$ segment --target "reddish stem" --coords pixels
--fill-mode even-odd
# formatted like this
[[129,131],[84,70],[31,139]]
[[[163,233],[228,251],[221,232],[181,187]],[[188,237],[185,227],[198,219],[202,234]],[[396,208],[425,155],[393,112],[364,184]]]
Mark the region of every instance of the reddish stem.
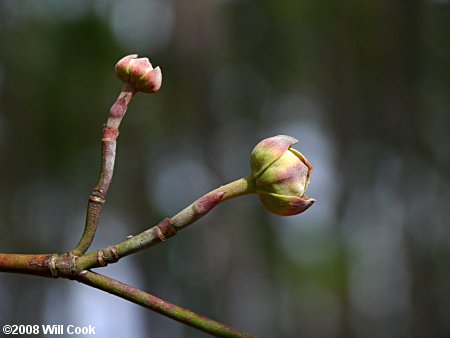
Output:
[[150,294],[118,281],[106,276],[89,271],[83,271],[74,278],[79,282],[115,295],[156,312],[202,331],[217,337],[233,337],[237,338],[248,337],[255,337],[247,333],[237,331],[226,325],[195,313],[181,307],[168,302]]
[[106,200],[107,193],[112,180],[114,168],[116,152],[116,141],[119,135],[119,128],[121,121],[124,116],[130,102],[136,92],[133,86],[129,84],[125,84],[119,96],[111,108],[107,122],[103,129],[102,140],[102,163],[100,177],[98,182],[91,193],[89,197],[85,226],[83,234],[78,244],[72,252],[78,256],[83,255],[89,248],[94,238],[98,224],[101,211]]
[[57,256],[53,254],[0,254],[0,272],[6,272],[19,273],[49,277],[55,277],[56,271],[54,265],[55,260]]

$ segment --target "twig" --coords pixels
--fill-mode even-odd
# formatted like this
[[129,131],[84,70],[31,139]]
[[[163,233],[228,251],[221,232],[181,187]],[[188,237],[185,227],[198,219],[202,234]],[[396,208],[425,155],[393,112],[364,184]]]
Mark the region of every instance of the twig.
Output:
[[7,272],[18,273],[48,277],[53,277],[54,273],[51,267],[56,263],[55,257],[56,259],[57,255],[53,254],[6,254],[0,253],[0,272]]
[[114,167],[116,151],[116,141],[119,134],[119,128],[121,121],[124,116],[130,102],[136,91],[132,85],[126,83],[123,88],[119,96],[111,108],[107,122],[103,129],[102,142],[102,161],[100,178],[97,184],[94,188],[89,197],[85,226],[83,234],[79,242],[72,252],[75,255],[79,256],[84,254],[90,246],[94,238],[99,220],[100,214],[103,206],[105,202],[107,193],[112,179]]
[[74,278],[82,283],[109,293],[137,304],[168,317],[217,337],[255,337],[247,333],[237,331],[221,323],[199,315],[191,311],[170,303],[150,294],[118,281],[103,275],[88,271],[83,271]]
[[221,337],[253,337],[249,334],[237,331],[223,324],[199,315],[191,311],[167,302],[140,290],[105,276],[87,270],[116,262],[121,258],[168,239],[206,214],[221,202],[244,194],[257,193],[265,207],[276,214],[283,215],[293,215],[303,212],[313,204],[314,200],[307,197],[305,191],[309,181],[312,167],[303,155],[290,147],[298,141],[284,134],[263,140],[254,148],[251,158],[252,174],[211,191],[172,217],[164,220],[157,225],[120,243],[85,255],[93,241],[101,212],[113,175],[116,151],[116,142],[119,135],[119,127],[131,100],[137,91],[149,93],[157,92],[161,88],[162,74],[159,67],[153,68],[148,58],[137,58],[137,55],[129,55],[120,60],[116,65],[116,74],[125,84],[118,98],[111,108],[108,119],[103,129],[102,140],[102,161],[100,177],[89,198],[85,227],[82,237],[76,247],[70,252],[62,254],[38,254],[34,255],[14,254],[0,254],[0,272],[12,272],[56,278],[60,277],[76,280],[82,283],[107,292],[157,312],[163,315],[210,334]]
[[116,262],[121,258],[156,244],[163,242],[176,234],[178,230],[181,230],[202,217],[220,203],[232,198],[255,192],[254,178],[251,176],[237,180],[216,189],[203,196],[171,218],[165,219],[157,225],[120,243],[90,253],[82,256],[77,256],[72,252],[61,255],[55,254],[6,254],[0,253],[0,272],[11,272],[52,277],[59,277],[72,278],[75,273],[88,269],[105,266],[110,263]]
[[255,193],[256,190],[253,176],[239,179],[226,185],[220,187],[206,194],[184,209],[171,218],[164,220],[157,225],[118,244],[107,247],[77,258],[76,263],[78,270],[88,269],[98,267],[105,266],[109,263],[117,262],[121,258],[156,244],[160,243],[173,236],[179,231],[203,216],[213,208],[223,201],[246,194]]

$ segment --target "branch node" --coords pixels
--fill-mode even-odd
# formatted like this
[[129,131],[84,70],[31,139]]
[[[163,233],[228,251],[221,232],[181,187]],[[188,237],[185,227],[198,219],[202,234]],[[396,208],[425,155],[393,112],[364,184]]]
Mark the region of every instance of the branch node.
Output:
[[104,253],[104,250],[102,249],[98,251],[97,258],[97,262],[98,262],[100,266],[104,267],[108,265],[107,259]]
[[109,246],[103,251],[105,251],[105,255],[108,261],[112,263],[114,263],[118,261],[119,259],[120,258],[116,248],[113,246]]
[[118,261],[120,257],[118,253],[116,248],[114,246],[110,246],[106,248],[99,250],[97,254],[97,261],[99,265],[103,267],[108,265],[110,263],[114,263]]
[[58,260],[58,256],[59,255],[55,254],[50,257],[48,266],[52,277],[54,278],[58,278],[58,270],[56,266],[57,258]]
[[157,225],[157,235],[159,239],[163,242],[168,238],[175,236],[177,232],[170,219],[166,218],[161,222]]
[[103,136],[102,140],[103,142],[107,142],[116,141],[119,135],[119,130],[116,128],[103,127]]
[[90,202],[91,201],[97,203],[103,204],[105,203],[105,199],[102,198],[97,196],[91,195],[89,197]]
[[166,239],[160,227],[157,227],[157,230],[156,230],[158,238],[163,242],[167,240]]
[[70,265],[72,274],[73,275],[77,273],[77,268],[76,261],[78,257],[71,252],[68,253],[71,263]]

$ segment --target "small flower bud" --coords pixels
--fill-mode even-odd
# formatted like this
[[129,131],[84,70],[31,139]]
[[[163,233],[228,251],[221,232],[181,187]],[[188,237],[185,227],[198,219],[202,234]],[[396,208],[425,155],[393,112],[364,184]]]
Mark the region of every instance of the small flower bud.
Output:
[[290,147],[299,141],[287,135],[280,135],[265,139],[256,145],[251,155],[251,168],[253,176],[255,180],[257,192],[264,206],[273,213],[286,216],[299,214],[309,208],[316,201],[305,196],[305,192],[309,182],[312,171],[312,166],[302,154]]
[[139,55],[133,54],[134,55],[129,55],[121,59],[115,66],[115,71],[118,78],[124,82],[131,84],[137,91],[152,93],[156,92],[160,89],[162,82],[162,73],[160,67],[153,68],[148,58],[137,58]]

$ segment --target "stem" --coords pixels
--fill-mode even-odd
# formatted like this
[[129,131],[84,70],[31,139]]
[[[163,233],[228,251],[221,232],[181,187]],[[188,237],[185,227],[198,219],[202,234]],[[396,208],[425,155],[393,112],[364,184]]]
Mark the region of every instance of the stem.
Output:
[[57,255],[51,254],[0,254],[0,272],[5,272],[20,273],[32,275],[37,275],[47,277],[55,277],[56,270],[54,266]]
[[253,337],[249,334],[237,331],[223,324],[197,314],[191,311],[170,303],[150,294],[118,281],[103,275],[88,271],[84,271],[75,277],[76,280],[82,283],[109,293],[137,304],[168,317],[207,333],[219,337]]
[[116,149],[116,141],[119,134],[119,128],[121,121],[124,116],[130,102],[136,91],[131,85],[125,84],[117,99],[110,109],[109,116],[106,124],[103,129],[102,140],[102,162],[99,180],[89,197],[85,226],[83,234],[79,242],[72,252],[78,256],[83,255],[89,248],[94,238],[99,220],[100,214],[103,206],[106,200],[106,196],[112,179],[115,161]]
[[221,202],[242,195],[256,192],[254,177],[249,176],[220,187],[203,196],[171,218],[163,221],[156,226],[142,233],[116,245],[79,257],[74,252],[61,255],[54,254],[40,255],[0,254],[0,272],[14,272],[55,278],[59,277],[73,279],[90,286],[107,292],[127,300],[214,336],[221,337],[254,337],[247,333],[237,331],[221,323],[199,315],[191,311],[170,303],[138,289],[108,277],[86,270],[93,267],[106,266],[109,262],[117,262],[120,258],[166,240],[176,234],[177,230],[181,230],[204,215]]
[[218,188],[212,191],[200,198],[170,219],[171,223],[176,230],[181,230],[203,216],[219,203],[239,196],[256,192],[255,182],[253,176],[247,176],[249,177],[239,179]]
[[255,193],[256,189],[254,179],[251,175],[247,177],[239,179],[212,191],[203,196],[171,218],[164,220],[157,225],[118,244],[92,252],[77,259],[77,268],[81,270],[104,266],[110,263],[116,262],[121,258],[151,246],[162,242],[176,234],[178,230],[182,230],[189,225],[203,216],[220,203],[226,200],[246,194]]

